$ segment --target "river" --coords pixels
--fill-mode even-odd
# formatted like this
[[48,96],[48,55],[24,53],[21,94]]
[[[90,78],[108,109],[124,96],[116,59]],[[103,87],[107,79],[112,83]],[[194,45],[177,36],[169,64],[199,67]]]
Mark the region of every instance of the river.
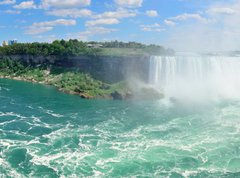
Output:
[[223,100],[200,104],[184,105],[178,102],[172,103],[168,100],[154,101],[122,101],[100,100],[84,100],[79,97],[61,93],[52,87],[12,80],[0,79],[0,177],[131,177],[240,177],[240,100]]

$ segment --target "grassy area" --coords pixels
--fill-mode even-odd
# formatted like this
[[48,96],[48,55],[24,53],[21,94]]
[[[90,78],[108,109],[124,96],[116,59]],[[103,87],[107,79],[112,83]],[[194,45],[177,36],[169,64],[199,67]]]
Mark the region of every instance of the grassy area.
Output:
[[120,56],[118,57],[125,56],[142,56],[147,55],[149,54],[141,49],[127,48],[102,48],[98,54],[98,55],[103,56]]
[[72,94],[77,94],[84,98],[112,98],[112,93],[117,92],[124,92],[128,90],[127,85],[123,82],[112,84],[111,85],[95,79],[90,76],[90,75],[78,72],[72,71],[68,71],[57,69],[63,72],[56,72],[56,69],[52,70],[46,67],[35,67],[25,66],[19,62],[8,59],[4,59],[0,61],[0,77],[12,78],[14,79],[42,83],[55,86],[61,91]]

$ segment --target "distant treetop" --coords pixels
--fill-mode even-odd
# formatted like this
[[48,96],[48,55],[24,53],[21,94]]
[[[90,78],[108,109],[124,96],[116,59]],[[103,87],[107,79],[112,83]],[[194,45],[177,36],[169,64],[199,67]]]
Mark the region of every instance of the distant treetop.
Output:
[[91,56],[110,55],[106,51],[109,49],[113,49],[111,55],[114,55],[115,51],[119,50],[127,55],[131,49],[131,55],[139,55],[143,54],[152,55],[173,55],[174,51],[171,49],[166,49],[161,46],[152,44],[151,45],[147,45],[135,42],[122,42],[118,41],[104,42],[94,42],[96,41],[87,42],[79,41],[75,39],[71,39],[67,41],[65,40],[56,40],[51,43],[40,43],[36,42],[32,43],[18,43],[8,46],[4,46],[0,47],[0,55],[38,55],[49,56],[53,55],[66,56],[68,55],[73,56],[79,56],[84,55]]

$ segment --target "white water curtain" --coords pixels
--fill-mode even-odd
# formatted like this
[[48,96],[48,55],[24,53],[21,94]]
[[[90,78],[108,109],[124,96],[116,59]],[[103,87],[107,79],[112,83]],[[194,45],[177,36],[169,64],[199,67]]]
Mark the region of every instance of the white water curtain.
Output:
[[228,56],[215,56],[184,55],[180,56],[172,56],[168,57],[164,56],[152,56],[150,60],[149,67],[149,84],[155,88],[162,91],[167,95],[178,98],[182,97],[184,98],[188,97],[195,98],[224,98],[233,98],[240,97],[240,57]]

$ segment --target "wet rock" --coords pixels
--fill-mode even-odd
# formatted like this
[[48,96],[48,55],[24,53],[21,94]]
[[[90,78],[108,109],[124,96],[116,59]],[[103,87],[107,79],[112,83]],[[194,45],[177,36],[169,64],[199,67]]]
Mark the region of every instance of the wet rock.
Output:
[[84,99],[92,99],[95,98],[85,93],[80,93],[80,97]]
[[111,96],[114,100],[123,100],[130,99],[134,96],[133,95],[130,91],[125,91],[127,92],[121,91],[122,92],[118,91],[116,91],[112,93]]
[[111,94],[111,95],[114,100],[123,100],[125,98],[123,94],[117,91],[116,91]]

